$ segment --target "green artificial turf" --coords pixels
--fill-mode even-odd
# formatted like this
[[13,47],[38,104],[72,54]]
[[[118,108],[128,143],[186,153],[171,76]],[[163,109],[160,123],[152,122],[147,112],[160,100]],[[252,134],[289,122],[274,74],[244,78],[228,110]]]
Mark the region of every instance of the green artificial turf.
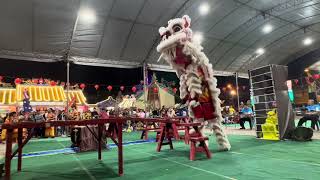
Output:
[[[12,179],[23,180],[56,180],[75,179],[79,180],[106,179],[157,179],[162,180],[181,179],[185,180],[190,179],[269,179],[319,179],[320,175],[320,141],[316,140],[308,142],[280,141],[271,141],[259,140],[252,136],[229,135],[229,138],[232,145],[232,150],[228,152],[217,152],[217,147],[215,141],[214,136],[209,136],[210,140],[210,149],[213,154],[212,159],[208,159],[202,154],[197,154],[196,161],[189,161],[189,146],[180,141],[174,141],[174,150],[169,150],[169,146],[164,146],[161,152],[156,152],[156,143],[152,143],[124,146],[124,176],[118,178],[117,149],[115,148],[103,152],[103,161],[97,161],[97,152],[88,152],[73,154],[64,154],[36,157],[24,158],[22,172],[18,173],[16,170],[17,160],[12,160]],[[64,148],[69,147],[70,143],[68,139],[64,138],[50,139],[30,142],[24,149],[24,153]],[[124,133],[124,141],[138,140],[141,133]]]

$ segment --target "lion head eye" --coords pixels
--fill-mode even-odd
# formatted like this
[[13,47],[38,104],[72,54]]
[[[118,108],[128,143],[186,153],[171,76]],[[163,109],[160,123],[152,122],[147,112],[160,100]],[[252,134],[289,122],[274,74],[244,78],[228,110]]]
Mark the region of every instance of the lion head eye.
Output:
[[172,29],[173,29],[174,32],[179,32],[182,28],[179,24],[175,24],[177,25],[174,25]]

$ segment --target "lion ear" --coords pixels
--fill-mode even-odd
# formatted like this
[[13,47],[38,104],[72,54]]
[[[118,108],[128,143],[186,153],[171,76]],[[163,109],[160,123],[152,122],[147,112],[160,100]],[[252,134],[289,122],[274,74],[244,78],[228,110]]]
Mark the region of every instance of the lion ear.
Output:
[[167,31],[165,27],[160,27],[159,30],[159,34],[162,35],[165,33],[167,32],[165,31]]
[[189,28],[191,24],[191,20],[189,16],[188,15],[184,15],[182,18],[184,21],[184,26],[185,28]]

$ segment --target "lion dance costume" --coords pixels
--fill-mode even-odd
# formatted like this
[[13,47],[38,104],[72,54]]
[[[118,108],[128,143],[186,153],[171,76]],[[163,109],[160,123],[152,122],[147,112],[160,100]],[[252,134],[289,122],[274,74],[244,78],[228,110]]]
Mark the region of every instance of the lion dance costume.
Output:
[[[172,19],[168,21],[168,26],[159,28],[159,32],[161,37],[161,41],[157,47],[157,51],[161,53],[159,60],[163,58],[169,63],[176,72],[180,80],[180,96],[188,105],[189,116],[196,122],[201,122],[203,125],[206,120],[209,126],[213,131],[216,136],[216,139],[219,146],[219,150],[230,150],[231,147],[226,135],[221,127],[222,117],[221,113],[220,100],[218,97],[221,91],[216,87],[217,81],[213,76],[213,71],[212,66],[206,56],[202,51],[202,46],[193,37],[190,27],[191,19],[186,15],[181,18]],[[200,126],[201,130],[203,131],[203,126]]]

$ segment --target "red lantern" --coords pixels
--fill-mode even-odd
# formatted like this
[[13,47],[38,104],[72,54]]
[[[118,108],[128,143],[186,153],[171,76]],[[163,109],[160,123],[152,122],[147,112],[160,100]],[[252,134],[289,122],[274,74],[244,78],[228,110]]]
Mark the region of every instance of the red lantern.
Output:
[[15,84],[21,84],[22,80],[20,78],[16,78],[15,80]]
[[80,87],[82,90],[87,86],[83,83],[81,83],[80,86]]
[[51,81],[50,84],[52,86],[56,86],[56,82],[55,81]]
[[120,90],[123,91],[125,87],[124,86],[120,86]]
[[315,80],[319,79],[320,77],[320,75],[318,74],[314,74],[313,77]]
[[177,88],[173,88],[173,92],[176,93],[177,92]]
[[110,85],[108,86],[107,87],[108,91],[111,91],[113,87]]
[[60,84],[61,86],[65,86],[65,82],[61,82]]
[[99,89],[99,85],[97,84],[93,87],[97,90]]
[[43,84],[44,81],[41,77],[39,80],[39,84]]
[[158,92],[158,88],[156,87],[154,87],[153,90],[154,93],[157,93]]
[[0,76],[0,82],[3,80],[3,76]]
[[34,79],[31,81],[35,84],[38,84],[39,80],[38,79]]
[[137,90],[135,86],[133,86],[132,89],[133,92],[137,92],[135,91]]

